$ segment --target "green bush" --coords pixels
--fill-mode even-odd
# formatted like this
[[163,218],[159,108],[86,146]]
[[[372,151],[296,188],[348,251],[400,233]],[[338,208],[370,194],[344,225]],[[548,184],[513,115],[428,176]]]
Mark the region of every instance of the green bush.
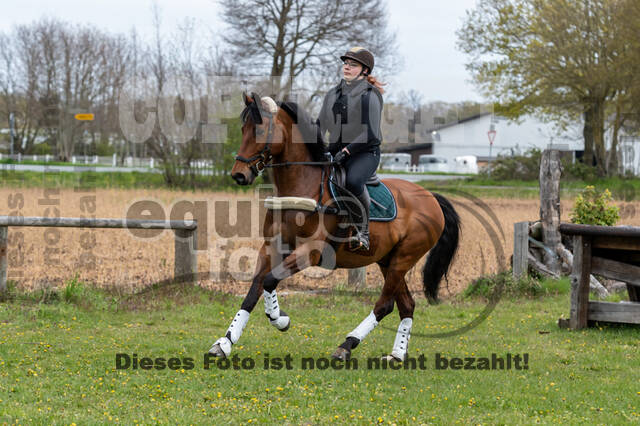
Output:
[[546,281],[541,282],[536,278],[532,276],[526,276],[520,279],[515,280],[512,275],[512,271],[508,270],[492,275],[485,275],[475,280],[463,293],[463,297],[467,298],[471,298],[479,296],[488,299],[505,296],[517,298],[522,297],[536,297],[557,292],[553,285]]
[[52,153],[52,148],[47,141],[42,143],[37,144],[31,149],[31,154],[36,155],[51,155]]
[[70,303],[77,303],[80,299],[85,290],[85,286],[82,282],[78,281],[78,276],[76,275],[73,279],[67,282],[64,288],[63,294],[63,298],[65,302]]
[[104,157],[107,156],[112,156],[115,152],[115,147],[112,145],[107,141],[102,141],[95,145],[95,155]]
[[567,179],[589,181],[594,181],[598,176],[596,167],[590,166],[578,161],[574,162],[568,161],[562,161],[563,167],[563,172],[562,177]]
[[[524,155],[508,156],[499,156],[496,160],[491,163],[490,168],[491,178],[495,180],[538,180],[539,174],[541,155],[541,150],[534,148],[527,151]],[[489,177],[489,167],[480,172],[482,177]]]
[[553,279],[528,275],[517,280],[513,278],[512,271],[508,270],[492,275],[484,275],[477,279],[464,291],[463,296],[465,298],[481,297],[487,299],[491,299],[495,297],[509,297],[513,298],[530,297],[528,298],[537,297],[548,295],[568,294],[570,290],[570,282],[568,278]]
[[587,186],[575,200],[574,207],[570,214],[570,218],[573,223],[608,226],[613,226],[619,219],[619,208],[610,204],[612,200],[611,192],[607,189],[600,193],[596,191],[594,186]]

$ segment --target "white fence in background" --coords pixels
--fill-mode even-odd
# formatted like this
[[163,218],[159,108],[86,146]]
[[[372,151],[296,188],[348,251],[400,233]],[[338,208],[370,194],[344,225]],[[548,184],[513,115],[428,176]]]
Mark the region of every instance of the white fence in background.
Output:
[[[117,167],[146,167],[153,168],[157,166],[157,161],[152,157],[148,158],[130,157],[125,157],[123,165],[119,163],[117,155],[113,154],[112,156],[89,156],[75,155],[71,157],[70,164],[85,165],[99,165]],[[5,160],[12,160],[18,163],[22,163],[26,162],[33,163],[44,163],[59,162],[59,160],[52,155],[24,155],[20,154],[10,155],[0,153],[0,161]]]
[[[116,167],[143,167],[154,168],[160,165],[158,161],[152,157],[146,158],[127,156],[121,165],[119,159],[115,153],[111,156],[89,156],[75,155],[71,157],[71,164],[84,165],[98,165]],[[26,162],[33,163],[44,163],[59,162],[59,160],[51,155],[24,155],[20,154],[10,155],[0,153],[0,161],[5,160],[12,160],[18,163],[22,163]],[[192,168],[197,169],[212,169],[214,166],[213,161],[209,159],[197,159],[190,162]]]
[[[115,154],[112,156],[71,156],[71,165],[77,165],[79,170],[84,167],[98,166],[96,171],[130,171],[162,173],[161,164],[157,159],[152,157],[148,158],[125,157],[122,161]],[[180,166],[176,172],[181,175],[186,175],[191,174],[199,176],[221,176],[229,174],[229,170],[215,169],[213,160],[207,159],[191,160],[190,169]],[[51,155],[20,155],[22,154],[9,155],[0,153],[0,161],[5,160],[11,160],[16,163],[28,165],[34,164],[44,166],[48,163],[59,163],[57,164],[51,164],[50,168],[55,166],[70,167],[67,164],[61,165],[58,159]]]

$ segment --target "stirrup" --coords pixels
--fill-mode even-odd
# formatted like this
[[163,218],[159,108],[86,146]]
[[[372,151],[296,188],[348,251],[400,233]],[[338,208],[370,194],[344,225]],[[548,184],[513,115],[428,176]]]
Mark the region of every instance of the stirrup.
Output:
[[370,248],[370,242],[368,238],[364,237],[361,232],[357,231],[357,233],[352,235],[351,236],[348,241],[349,242],[348,247],[350,251],[357,251],[361,250],[368,251]]
[[363,233],[359,233],[358,236],[358,240],[360,245],[359,249],[361,249],[367,251],[370,249],[370,243],[369,238],[364,235]]

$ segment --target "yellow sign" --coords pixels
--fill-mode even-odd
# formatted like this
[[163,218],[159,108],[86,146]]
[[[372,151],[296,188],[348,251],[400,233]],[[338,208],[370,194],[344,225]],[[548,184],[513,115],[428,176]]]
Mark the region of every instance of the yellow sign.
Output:
[[93,121],[94,119],[94,114],[90,113],[81,113],[75,115],[75,119],[81,121]]

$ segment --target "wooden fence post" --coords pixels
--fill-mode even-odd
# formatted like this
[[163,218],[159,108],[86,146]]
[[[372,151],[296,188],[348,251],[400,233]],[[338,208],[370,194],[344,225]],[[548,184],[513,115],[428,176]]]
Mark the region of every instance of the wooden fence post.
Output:
[[569,324],[571,329],[579,329],[587,327],[588,323],[588,314],[589,286],[591,270],[591,237],[580,235],[574,236],[573,251],[574,261],[571,276],[571,298],[570,317]]
[[189,275],[185,282],[195,283],[197,276],[197,243],[196,238],[197,232],[197,228],[195,229],[175,229],[175,251],[174,278]]
[[349,269],[348,274],[348,283],[349,287],[358,290],[366,287],[366,267],[361,267],[359,268]]
[[[542,224],[542,233],[543,243],[555,253],[557,248],[561,243],[561,237],[558,228],[560,224],[560,204],[559,185],[562,168],[559,151],[546,149],[542,154],[539,174],[540,188],[540,216]],[[550,254],[545,250],[543,253],[543,259],[546,266],[554,273],[560,274],[560,263],[557,256]]]
[[514,279],[518,279],[526,276],[528,269],[528,247],[529,221],[519,222],[514,224],[514,240],[513,263],[513,268],[512,270]]
[[7,260],[8,244],[8,226],[0,226],[0,293],[6,292],[7,288],[7,272],[8,264]]

